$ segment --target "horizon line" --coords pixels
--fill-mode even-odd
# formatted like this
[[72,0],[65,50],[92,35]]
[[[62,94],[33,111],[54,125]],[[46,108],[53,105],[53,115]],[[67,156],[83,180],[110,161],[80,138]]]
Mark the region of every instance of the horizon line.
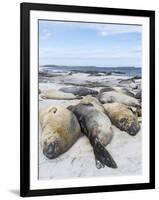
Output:
[[135,66],[100,66],[86,65],[65,65],[51,64],[41,64],[43,65],[39,65],[39,67],[44,66],[53,66],[51,67],[55,66],[59,67],[57,66],[62,67],[92,67],[96,68],[94,67],[99,68],[97,67],[102,68],[104,68],[102,67],[107,68],[113,68],[111,67],[118,68],[126,68],[124,67],[131,68],[141,68],[143,67]]

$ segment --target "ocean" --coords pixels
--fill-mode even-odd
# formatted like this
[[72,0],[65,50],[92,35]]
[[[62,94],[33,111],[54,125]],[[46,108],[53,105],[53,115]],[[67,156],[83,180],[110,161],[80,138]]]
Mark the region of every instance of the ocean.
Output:
[[140,76],[141,78],[141,68],[133,67],[103,67],[87,66],[83,67],[79,66],[65,66],[47,65],[42,65],[44,66],[40,66],[40,71],[41,71],[53,74],[52,73],[66,72],[70,72],[79,73],[77,72],[84,73],[95,74],[102,73],[106,73],[110,75],[110,74],[117,75],[124,75],[132,77],[136,76]]

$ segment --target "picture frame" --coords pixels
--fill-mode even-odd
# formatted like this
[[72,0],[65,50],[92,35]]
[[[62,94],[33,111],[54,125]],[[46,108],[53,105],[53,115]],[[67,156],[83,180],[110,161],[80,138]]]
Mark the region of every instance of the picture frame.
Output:
[[[21,3],[20,8],[20,24],[21,28],[20,32],[21,46],[20,62],[21,72],[20,76],[21,78],[20,86],[21,98],[20,117],[21,115],[20,130],[21,133],[20,138],[20,196],[25,197],[32,196],[55,195],[66,194],[89,193],[119,191],[130,190],[153,189],[155,188],[155,11],[111,8],[97,7],[76,6],[70,5],[62,5],[27,3]],[[143,149],[149,149],[145,152],[149,154],[149,158],[145,166],[147,181],[141,180],[135,181],[135,176],[133,181],[124,182],[117,180],[111,184],[105,184],[104,182],[100,184],[93,182],[93,177],[91,178],[92,184],[83,177],[85,184],[81,183],[77,186],[71,186],[75,181],[80,182],[78,178],[70,180],[72,183],[68,187],[66,182],[62,180],[58,187],[54,187],[57,183],[55,178],[54,183],[49,179],[50,183],[47,188],[42,186],[36,187],[32,187],[32,174],[34,177],[34,172],[40,169],[33,169],[32,161],[39,159],[38,154],[34,152],[32,147],[34,146],[38,147],[39,140],[37,140],[35,136],[32,136],[32,130],[39,130],[34,128],[34,126],[38,127],[38,120],[34,120],[32,116],[37,115],[39,118],[39,114],[35,113],[34,106],[38,109],[37,102],[35,101],[39,100],[37,87],[38,79],[37,68],[39,68],[39,53],[38,55],[39,41],[38,43],[39,36],[36,31],[34,25],[44,18],[51,19],[51,13],[61,13],[55,17],[57,23],[63,16],[66,21],[73,20],[71,14],[78,15],[78,17],[75,16],[76,22],[83,22],[85,16],[89,16],[87,22],[91,19],[94,20],[99,17],[98,22],[106,16],[109,23],[123,23],[122,16],[128,19],[137,17],[137,21],[132,22],[132,24],[140,23],[140,19],[148,22],[143,22],[148,28],[141,33],[143,38],[142,43],[148,43],[145,49],[145,53],[142,52],[142,59],[146,58],[143,62],[147,67],[144,73],[146,78],[143,78],[143,86],[147,82],[149,89],[147,94],[141,95],[149,100],[144,102],[148,106],[143,106],[149,110],[147,111],[143,111],[143,118],[147,116],[148,129],[146,128],[147,133],[145,133],[148,140]],[[109,22],[114,18],[117,22]],[[33,45],[38,49],[35,53]],[[39,181],[37,176],[36,184],[38,185]],[[32,24],[32,14],[34,19]],[[37,36],[33,38],[36,32]],[[40,12],[45,14],[39,15]],[[106,175],[103,180],[107,179]],[[68,13],[71,17],[67,17]],[[64,184],[61,188],[60,184]],[[149,58],[147,60],[145,55]],[[34,96],[32,101],[32,95]],[[39,182],[45,182],[44,180]]]

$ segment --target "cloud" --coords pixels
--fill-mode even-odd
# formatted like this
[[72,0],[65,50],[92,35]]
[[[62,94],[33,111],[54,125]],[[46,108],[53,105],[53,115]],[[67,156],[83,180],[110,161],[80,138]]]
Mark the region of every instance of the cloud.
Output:
[[127,33],[141,33],[142,26],[141,28],[141,26],[131,25],[120,25],[112,24],[109,24],[105,25],[97,26],[96,28],[99,35],[104,37],[110,35],[124,34]]
[[42,29],[39,35],[40,37],[40,39],[45,40],[46,40],[53,36],[53,32],[48,29],[44,28],[46,29]]
[[[58,21],[60,22],[54,21],[40,21],[41,25],[46,28],[46,26],[49,30],[53,31],[53,29],[59,28],[73,30],[77,29],[82,30],[87,30],[85,29],[94,30],[97,34],[97,35],[105,37],[105,36],[112,35],[122,34],[129,33],[141,33],[142,29],[142,26],[140,25],[135,25],[119,24],[115,24],[101,23],[103,24],[95,23],[90,23],[72,22],[66,22]],[[45,35],[45,30],[47,35],[48,34],[48,30],[43,29]]]
[[138,53],[136,54],[141,53],[142,53],[142,49],[138,49],[130,51],[132,53]]
[[[50,59],[50,63],[55,61],[60,62],[65,61],[70,63],[77,62],[97,63],[97,65],[102,62],[106,64],[108,60],[112,60],[112,63],[116,62],[122,60],[120,59],[127,60],[141,60],[140,39],[142,37],[130,36],[135,39],[129,43],[129,41],[122,41],[128,37],[121,37],[123,40],[119,40],[114,44],[113,42],[115,37],[110,39],[105,37],[115,35],[130,33],[142,33],[142,26],[137,25],[105,24],[90,23],[68,22],[56,22],[48,21],[50,22],[45,21],[39,25],[40,31],[40,39],[45,41],[40,42],[39,56],[40,60],[45,60],[46,64]],[[78,37],[80,34],[82,39],[85,33],[87,37],[92,32],[90,42],[88,39],[88,43],[81,45],[76,45],[79,44],[73,41],[69,44],[67,40],[67,35],[71,32],[72,36],[78,32]],[[97,44],[95,48],[92,47],[91,43],[93,37],[95,44]],[[59,39],[61,36],[65,39],[60,43]],[[98,39],[100,42],[99,44],[97,43]],[[102,43],[102,38],[105,43]],[[57,34],[62,33],[60,36]]]

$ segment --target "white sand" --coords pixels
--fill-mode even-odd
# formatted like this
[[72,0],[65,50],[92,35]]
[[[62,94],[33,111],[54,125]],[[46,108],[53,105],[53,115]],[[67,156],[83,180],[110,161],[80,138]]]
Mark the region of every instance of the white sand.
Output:
[[[113,125],[114,137],[111,143],[107,147],[107,149],[110,153],[118,165],[118,169],[112,169],[107,167],[100,169],[96,168],[94,156],[92,148],[86,136],[82,136],[67,152],[60,156],[56,159],[52,160],[47,159],[43,154],[39,145],[39,179],[53,179],[83,177],[114,176],[133,175],[137,175],[142,173],[142,141],[142,137],[141,131],[135,136],[131,136],[126,133],[121,131],[114,126]],[[41,109],[50,105],[61,105],[66,106],[78,104],[79,100],[39,100],[39,108]],[[61,87],[67,87],[58,80],[53,79],[56,83],[40,83],[39,88],[42,90],[54,88],[58,89]],[[69,81],[71,82],[78,81],[83,83],[90,78],[85,74],[77,78],[77,74],[72,74],[74,75],[65,78],[65,82]],[[108,76],[107,80],[109,79],[115,83],[118,78],[125,79],[122,77],[112,76]],[[100,81],[102,76],[98,77],[92,77],[91,75],[90,80]],[[39,133],[41,135],[41,129]]]

